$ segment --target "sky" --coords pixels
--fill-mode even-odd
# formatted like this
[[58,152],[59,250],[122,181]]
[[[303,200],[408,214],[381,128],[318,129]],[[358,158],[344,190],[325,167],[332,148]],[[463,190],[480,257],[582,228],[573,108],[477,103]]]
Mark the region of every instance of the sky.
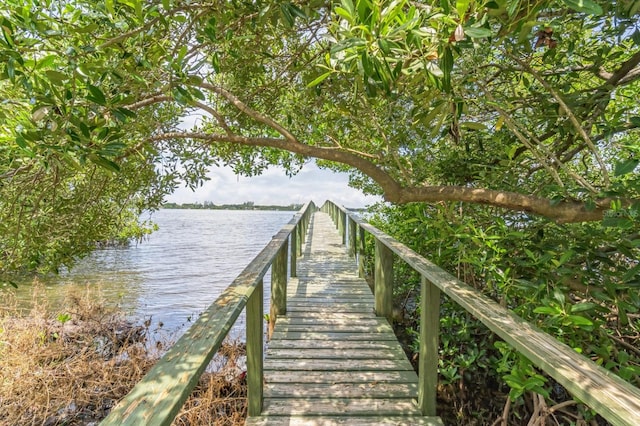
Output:
[[217,205],[224,204],[238,204],[251,201],[258,205],[278,205],[303,204],[310,200],[320,206],[327,198],[346,207],[363,207],[381,201],[381,197],[367,196],[353,188],[348,187],[348,174],[319,169],[313,162],[305,165],[299,173],[291,178],[287,177],[283,169],[275,167],[267,170],[260,176],[248,178],[241,176],[236,176],[230,168],[220,167],[211,169],[208,175],[210,179],[194,192],[188,188],[180,187],[165,201],[179,203],[190,203],[210,201]]
[[[282,168],[272,167],[259,176],[250,178],[236,175],[229,167],[212,167],[208,174],[209,180],[195,192],[185,187],[180,187],[171,195],[167,197],[166,201],[180,204],[210,201],[217,205],[224,204],[239,204],[250,201],[258,205],[280,205],[303,204],[311,200],[319,206],[323,204],[326,199],[347,207],[360,208],[381,201],[382,197],[366,196],[356,189],[348,187],[348,174],[318,168],[314,162],[308,162],[298,174],[290,178],[286,174]],[[183,129],[190,129],[200,121],[202,114],[197,112],[183,118],[179,127]]]

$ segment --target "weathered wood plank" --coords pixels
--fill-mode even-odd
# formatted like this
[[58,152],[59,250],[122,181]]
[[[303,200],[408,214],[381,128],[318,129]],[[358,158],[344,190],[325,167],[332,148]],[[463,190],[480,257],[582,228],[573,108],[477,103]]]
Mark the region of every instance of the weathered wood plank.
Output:
[[298,348],[327,349],[333,349],[338,348],[346,350],[357,350],[361,349],[384,350],[399,348],[397,342],[392,340],[373,340],[343,341],[302,339],[294,340],[284,340],[273,340],[268,343],[268,350],[282,348],[293,349]]
[[293,317],[283,317],[278,319],[278,322],[281,327],[287,327],[303,325],[315,326],[316,325],[336,325],[367,326],[374,327],[379,326],[390,327],[386,320],[378,317],[369,317],[362,318],[358,317],[352,318],[337,318],[332,315],[326,315],[324,316],[310,318],[305,316]]
[[390,319],[392,314],[393,280],[393,252],[383,244],[376,240],[375,247],[375,273],[374,277],[375,281],[375,306],[376,314]]
[[270,415],[278,416],[289,415],[305,415],[309,416],[318,415],[330,416],[331,415],[343,415],[348,412],[350,416],[365,415],[420,415],[420,412],[414,399],[377,399],[369,398],[365,399],[333,398],[265,398],[263,406],[263,415],[269,416]]
[[313,347],[311,348],[303,348],[293,349],[289,347],[283,348],[268,348],[266,352],[266,357],[274,359],[348,359],[354,360],[369,359],[396,359],[405,355],[400,348],[395,345],[384,348],[374,348],[374,349],[358,347],[359,348],[349,348],[345,349],[340,347],[336,348],[325,349]]
[[263,390],[263,324],[263,279],[259,279],[255,290],[249,299],[246,308],[246,342],[247,364],[247,391],[248,415],[253,416],[260,415],[262,410]]
[[368,315],[364,315],[361,313],[352,313],[340,312],[332,313],[330,316],[324,313],[308,312],[302,314],[298,312],[289,312],[286,317],[280,317],[279,320],[304,320],[309,319],[309,320],[325,318],[329,318],[337,320],[357,320],[361,319],[366,320],[370,320],[372,319],[377,321],[380,319],[372,312]]
[[264,363],[264,370],[311,371],[349,371],[353,372],[360,371],[413,371],[411,364],[406,360],[395,359],[391,360],[385,359],[281,359],[267,358]]
[[321,307],[317,305],[313,306],[295,305],[291,305],[287,308],[289,313],[294,312],[308,312],[312,310],[313,312],[329,314],[330,313],[344,312],[349,313],[349,312],[354,313],[358,312],[367,314],[368,313],[374,312],[372,306],[361,306],[325,305]]
[[285,386],[270,384],[265,385],[264,393],[266,398],[284,398],[311,397],[319,395],[323,395],[340,398],[417,398],[418,391],[416,383],[393,383],[371,382],[369,383],[343,383],[339,384],[317,383],[292,383]]
[[387,332],[392,333],[393,331],[389,324],[365,324],[361,325],[355,324],[341,324],[318,322],[315,324],[282,324],[278,327],[278,331],[283,333],[300,331],[305,332],[313,330],[315,332],[340,332],[363,333],[383,333]]
[[338,332],[312,332],[314,331],[305,332],[297,331],[283,332],[276,329],[273,334],[272,340],[291,339],[331,340],[341,341],[370,340],[383,340],[394,341],[396,340],[394,335],[390,335],[386,333],[352,333],[346,332],[342,333]]
[[345,425],[352,426],[443,426],[442,420],[438,417],[398,416],[379,416],[375,417],[367,416],[356,417],[342,416],[329,417],[325,416],[317,417],[297,416],[267,417],[261,416],[247,419],[247,426],[341,426]]
[[333,371],[327,372],[303,372],[305,373],[286,371],[265,371],[265,381],[267,384],[278,383],[327,383],[331,384],[348,383],[369,383],[374,382],[397,383],[417,383],[417,374],[413,371],[374,371],[352,372]]

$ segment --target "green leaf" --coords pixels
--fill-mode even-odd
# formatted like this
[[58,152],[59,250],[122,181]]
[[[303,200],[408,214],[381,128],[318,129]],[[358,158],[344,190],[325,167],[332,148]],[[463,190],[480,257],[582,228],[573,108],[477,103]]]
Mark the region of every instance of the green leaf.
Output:
[[633,158],[622,162],[616,163],[614,171],[614,176],[621,176],[633,172],[634,170],[640,162],[640,160],[634,159]]
[[352,23],[353,19],[353,17],[350,13],[349,11],[344,8],[340,7],[336,7],[335,9],[335,13],[340,16],[342,17],[349,22]]
[[519,7],[520,3],[520,0],[511,0],[507,8],[507,13],[510,18],[514,16]]
[[596,3],[592,0],[562,0],[563,3],[570,8],[576,11],[585,13],[593,15],[603,15],[603,9]]
[[587,318],[577,315],[569,315],[568,318],[571,323],[577,326],[584,326],[586,327],[593,326],[593,322]]
[[493,34],[491,30],[487,28],[481,27],[464,27],[464,33],[468,36],[472,38],[482,38],[491,37]]
[[114,0],[105,0],[105,7],[108,13],[112,15],[115,15]]
[[15,80],[15,61],[12,57],[8,59],[6,66],[6,71],[9,78],[12,82]]
[[312,87],[316,86],[335,72],[331,71],[329,71],[319,76],[312,81],[306,86],[308,87]]
[[90,33],[94,31],[100,27],[95,23],[92,23],[86,26],[75,30],[78,33],[82,34],[86,33]]
[[460,18],[464,17],[469,7],[470,1],[471,0],[456,0],[456,9]]
[[487,126],[485,124],[476,122],[463,122],[459,123],[460,127],[472,130],[486,130]]
[[120,171],[120,167],[114,162],[102,156],[95,154],[89,154],[88,157],[90,161],[99,166],[109,171],[116,173]]
[[45,74],[50,81],[55,85],[62,85],[69,77],[65,74],[61,72],[53,70],[48,70],[44,72],[46,73]]
[[535,308],[533,312],[536,313],[550,315],[556,315],[560,313],[561,312],[557,309],[552,307],[544,306],[543,307],[539,307]]
[[105,106],[107,102],[104,94],[101,89],[96,86],[90,85],[92,84],[87,84],[87,88],[90,94],[86,98],[91,101],[100,105]]
[[583,302],[576,304],[571,307],[571,311],[572,313],[576,313],[588,311],[592,310],[599,305],[595,304],[597,303],[589,302]]

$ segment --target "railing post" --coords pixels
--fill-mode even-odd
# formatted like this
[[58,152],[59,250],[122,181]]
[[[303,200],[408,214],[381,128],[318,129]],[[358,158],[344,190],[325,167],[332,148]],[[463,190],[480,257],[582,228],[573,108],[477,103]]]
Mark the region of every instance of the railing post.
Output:
[[440,303],[440,289],[427,280],[425,277],[422,277],[421,290],[421,311],[420,334],[419,374],[418,402],[424,416],[436,416],[437,379],[438,369],[439,325]]
[[287,276],[287,257],[288,241],[285,240],[273,262],[271,270],[271,296],[272,312],[277,316],[286,315],[286,298]]
[[346,244],[347,230],[347,222],[346,220],[347,216],[345,211],[339,210],[339,214],[340,232],[342,239],[342,244],[344,245]]
[[296,244],[295,248],[298,257],[302,257],[302,249],[304,237],[305,227],[305,218],[303,217],[302,219],[296,227]]
[[247,366],[247,388],[248,416],[259,416],[262,410],[263,396],[263,306],[263,280],[260,279],[247,303],[246,310],[246,336]]
[[349,236],[348,240],[349,254],[352,258],[356,256],[356,228],[357,226],[355,220],[354,220],[350,217],[348,217],[348,226]]
[[290,235],[290,277],[297,277],[297,255],[298,249],[297,244],[298,246],[297,239],[297,228],[299,227],[299,223],[292,231]]
[[358,226],[358,240],[357,244],[358,248],[358,276],[361,278],[365,278],[366,274],[365,267],[365,232],[364,228]]
[[390,320],[392,316],[392,301],[393,279],[393,252],[380,241],[376,238],[375,245],[375,281],[374,290],[376,315],[381,317],[383,316]]
[[300,252],[298,253],[302,254],[302,245],[305,243],[306,239],[306,234],[308,227],[310,215],[310,210],[308,209],[304,214],[303,218],[301,222],[301,226],[299,236],[300,234]]

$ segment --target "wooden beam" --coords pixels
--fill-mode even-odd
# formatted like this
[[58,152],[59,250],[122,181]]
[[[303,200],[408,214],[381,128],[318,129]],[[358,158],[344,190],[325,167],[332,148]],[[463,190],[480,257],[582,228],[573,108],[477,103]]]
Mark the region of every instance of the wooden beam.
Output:
[[418,403],[424,416],[436,416],[436,406],[438,375],[439,349],[440,289],[422,277],[421,290],[421,304],[420,338]]
[[356,241],[357,225],[355,221],[350,217],[348,217],[348,248],[349,256],[356,258]]
[[285,239],[273,262],[271,270],[271,312],[274,317],[286,315],[286,305],[287,297],[286,293],[287,281],[287,249],[288,245]]
[[389,248],[380,241],[376,240],[375,245],[375,287],[374,291],[375,301],[375,311],[378,316],[383,316],[390,320],[392,316],[393,276],[393,253]]
[[247,366],[247,390],[248,416],[259,416],[262,410],[263,396],[263,337],[264,333],[263,318],[263,281],[261,278],[256,287],[247,304],[246,311],[246,336]]

